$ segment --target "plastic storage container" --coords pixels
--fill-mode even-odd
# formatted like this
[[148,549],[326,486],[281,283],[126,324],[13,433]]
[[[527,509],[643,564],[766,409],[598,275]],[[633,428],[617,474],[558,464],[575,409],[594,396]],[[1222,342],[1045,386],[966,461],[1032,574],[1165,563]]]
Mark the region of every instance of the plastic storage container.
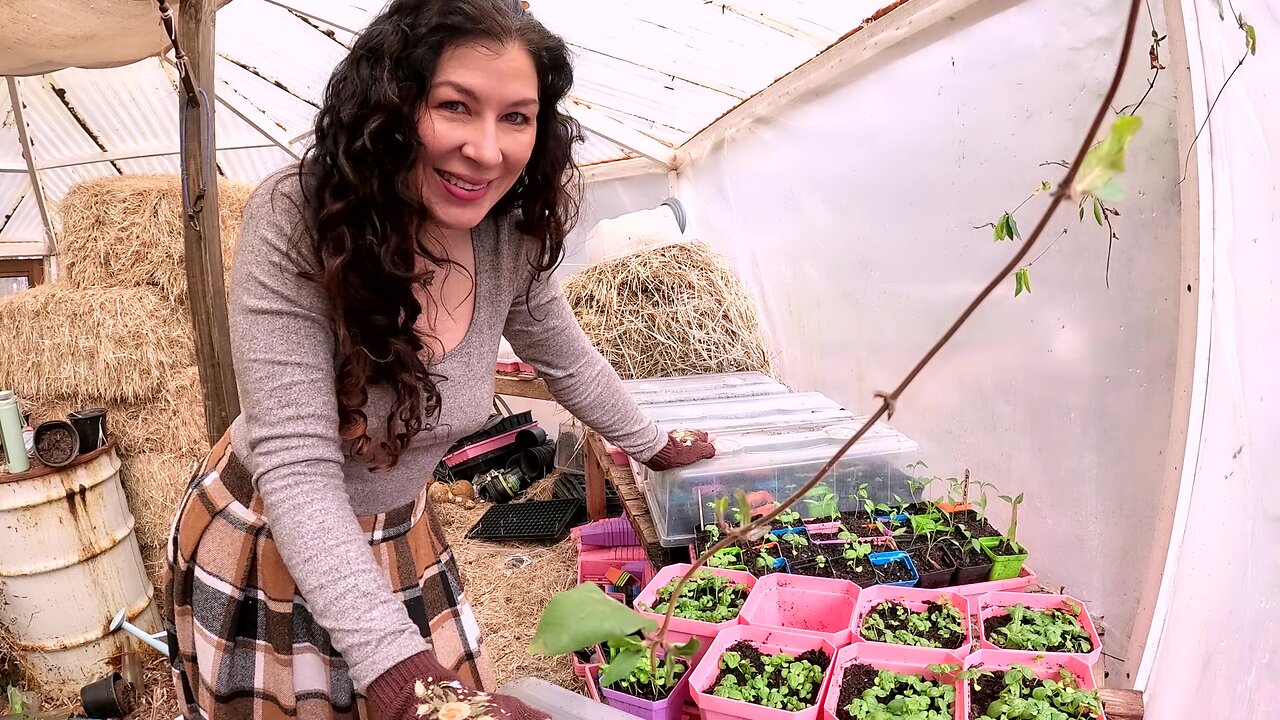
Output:
[[[691,659],[695,664],[704,655],[714,639],[722,631],[741,624],[741,610],[738,617],[721,623],[712,623],[673,616],[668,632],[668,639],[680,643],[695,637],[699,639],[699,649]],[[642,615],[661,623],[663,616],[640,608],[641,603],[647,608],[654,604],[659,590],[689,570],[690,564],[682,563],[663,567],[646,585],[637,597],[635,602],[636,610]],[[718,576],[724,577],[746,586],[748,590],[748,603],[758,579],[746,572],[713,568],[699,568]]]
[[[891,646],[859,642],[848,646],[839,651],[828,673],[827,690],[822,709],[822,720],[836,720],[845,671],[850,665],[865,664],[877,669],[904,674],[921,676],[930,681],[937,681],[937,675],[927,668],[932,664],[947,664],[962,666],[962,660],[957,656],[936,651],[930,652],[920,648],[900,646]],[[965,696],[958,689],[953,706],[953,720],[968,720],[969,716]]]
[[[831,671],[837,657],[837,651],[831,644],[815,636],[748,626],[738,626],[720,633],[708,650],[706,657],[692,670],[689,688],[703,720],[727,720],[740,718],[746,720],[815,720],[822,707],[823,699],[831,680]],[[816,649],[826,653],[831,660],[814,705],[804,710],[789,712],[746,702],[716,696],[710,692],[719,674],[718,662],[721,655],[739,640],[745,640],[766,654],[786,653],[794,658],[807,651]]]
[[[723,496],[732,499],[739,488],[749,493],[763,493],[775,500],[782,500],[808,481],[858,428],[852,423],[818,428],[788,428],[719,436],[716,441],[717,456],[685,467],[657,473],[633,463],[642,484],[661,544],[670,548],[691,544],[696,528],[715,521],[708,506]],[[859,505],[854,490],[862,482],[868,483],[874,496],[905,492],[906,465],[917,459],[918,444],[888,426],[877,425],[873,432],[859,440],[824,479],[824,484],[836,493],[841,511],[858,509]]]
[[695,428],[722,434],[737,431],[798,425],[846,423],[855,420],[852,413],[821,393],[796,393],[712,401],[655,405],[648,408],[646,414],[665,429]]
[[611,708],[571,690],[559,686],[539,678],[526,677],[511,681],[497,689],[499,693],[518,698],[535,710],[539,710],[558,720],[634,720],[634,717],[616,708]]
[[624,386],[635,402],[642,406],[671,404],[788,394],[790,389],[778,382],[759,372],[698,375],[626,381]]
[[[1016,664],[1032,668],[1036,676],[1041,679],[1061,680],[1060,672],[1064,670],[1075,676],[1080,690],[1097,690],[1097,684],[1090,665],[1074,656],[1047,656],[1042,653],[993,650],[980,650],[968,656],[965,660],[964,669],[978,668],[990,671],[1006,671]],[[966,709],[972,706],[971,683],[963,682],[961,689]],[[988,708],[979,708],[978,713],[984,713]],[[1105,720],[1105,713],[1096,720]]]
[[[945,597],[950,603],[963,617],[964,636],[958,648],[923,648],[937,654],[953,654],[962,658],[970,653],[973,636],[970,620],[970,602],[962,595],[950,591],[886,585],[876,585],[862,590],[852,621],[853,635],[856,641],[874,644],[893,644],[864,638],[860,632],[865,616],[884,602],[896,602],[915,612],[924,611],[926,602],[936,602]],[[894,647],[904,647],[895,643]]]
[[986,634],[985,623],[990,618],[1008,614],[1008,608],[1020,604],[1031,609],[1039,610],[1052,609],[1069,610],[1067,603],[1071,603],[1079,608],[1078,619],[1083,629],[1091,639],[1093,647],[1089,653],[1068,653],[1032,651],[1036,654],[1047,657],[1077,657],[1092,665],[1098,661],[1102,651],[1102,643],[1095,626],[1083,602],[1073,597],[1062,595],[1035,593],[993,592],[980,597],[975,604],[978,612],[978,634],[982,648],[992,650],[1005,650],[990,642]]
[[821,637],[837,648],[850,644],[853,633],[851,621],[859,599],[859,587],[848,580],[775,573],[760,579],[745,603],[740,615],[743,624],[756,627],[782,630]]

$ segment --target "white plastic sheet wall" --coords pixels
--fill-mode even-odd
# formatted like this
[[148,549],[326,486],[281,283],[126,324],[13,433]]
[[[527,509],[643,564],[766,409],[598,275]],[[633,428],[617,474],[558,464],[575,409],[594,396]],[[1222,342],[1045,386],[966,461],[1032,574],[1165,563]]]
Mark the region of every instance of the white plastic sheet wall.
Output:
[[[1277,481],[1280,383],[1274,359],[1280,344],[1280,300],[1275,282],[1280,264],[1280,224],[1276,212],[1280,189],[1280,102],[1276,81],[1280,66],[1275,49],[1280,13],[1275,4],[1236,2],[1236,8],[1258,28],[1259,55],[1249,58],[1222,96],[1199,142],[1199,233],[1202,319],[1197,331],[1199,348],[1191,438],[1165,591],[1157,608],[1151,664],[1144,663],[1140,684],[1146,685],[1147,717],[1172,720],[1275,718],[1280,704],[1280,498]],[[1243,36],[1229,17],[1223,23],[1209,2],[1184,3],[1197,124],[1243,52]]]
[[[710,241],[729,256],[757,298],[783,380],[800,389],[823,391],[860,411],[872,408],[874,391],[891,390],[1014,249],[1011,243],[993,243],[991,228],[973,230],[1019,204],[1042,180],[1057,180],[1062,170],[1038,164],[1072,156],[1113,72],[1123,27],[1124,4],[1110,0],[981,3],[827,82],[822,92],[795,100],[770,119],[744,128],[682,169],[678,189],[690,212],[690,234]],[[1111,686],[1128,684],[1147,631],[1138,625],[1147,567],[1163,560],[1168,537],[1157,530],[1172,406],[1180,279],[1179,172],[1170,83],[1163,77],[1140,111],[1146,123],[1131,152],[1107,287],[1107,233],[1068,207],[1049,225],[1041,249],[1069,230],[1030,270],[1033,293],[1015,298],[1012,277],[904,395],[892,423],[922,444],[929,469],[944,477],[969,469],[1008,493],[1026,492],[1019,537],[1031,550],[1030,564],[1044,580],[1083,599],[1106,632]],[[1119,104],[1136,102],[1146,88],[1149,26],[1144,16]],[[1041,195],[1017,213],[1023,233],[1029,232],[1047,200]],[[1001,501],[992,499],[998,527],[1009,522]],[[1152,3],[1158,28],[1164,26],[1160,3]]]

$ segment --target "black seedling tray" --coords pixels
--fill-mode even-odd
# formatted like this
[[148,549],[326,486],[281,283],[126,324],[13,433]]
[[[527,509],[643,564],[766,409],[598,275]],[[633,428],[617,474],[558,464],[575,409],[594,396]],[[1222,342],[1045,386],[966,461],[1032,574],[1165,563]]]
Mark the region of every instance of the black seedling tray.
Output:
[[[564,473],[557,479],[553,489],[553,498],[575,498],[581,500],[585,503],[586,498],[585,479],[583,475],[570,473]],[[615,489],[611,483],[605,482],[606,512],[606,517],[617,517],[623,515],[623,505]]]
[[499,504],[490,507],[475,525],[467,531],[466,537],[470,539],[511,540],[542,540],[555,541],[563,538],[577,515],[584,510],[582,501],[577,499],[556,499],[554,500]]

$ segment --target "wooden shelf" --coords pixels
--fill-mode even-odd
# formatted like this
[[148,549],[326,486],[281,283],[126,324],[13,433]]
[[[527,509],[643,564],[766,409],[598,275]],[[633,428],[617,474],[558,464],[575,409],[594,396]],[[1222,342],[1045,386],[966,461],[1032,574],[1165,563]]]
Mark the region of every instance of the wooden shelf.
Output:
[[629,467],[614,465],[600,435],[589,429],[585,429],[586,442],[584,460],[587,469],[586,478],[589,514],[591,510],[593,494],[598,492],[600,508],[600,517],[603,517],[604,484],[605,480],[614,487],[624,508],[627,517],[655,567],[659,568],[673,563],[689,561],[687,548],[666,548],[660,544],[657,531],[644,496],[636,484],[634,476]]
[[495,376],[495,394],[537,400],[554,401],[543,379],[524,376],[498,373]]

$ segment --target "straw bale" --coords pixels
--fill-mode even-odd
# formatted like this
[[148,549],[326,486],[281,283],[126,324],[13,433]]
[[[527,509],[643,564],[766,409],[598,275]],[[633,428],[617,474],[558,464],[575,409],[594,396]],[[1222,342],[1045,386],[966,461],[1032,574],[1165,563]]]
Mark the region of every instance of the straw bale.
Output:
[[198,368],[188,367],[179,370],[166,380],[163,391],[153,399],[134,403],[104,402],[102,398],[83,396],[75,398],[50,400],[39,396],[23,396],[23,408],[31,411],[34,422],[55,419],[65,419],[70,412],[90,407],[103,407],[107,409],[107,433],[121,455],[128,456],[156,453],[201,456],[209,450]]
[[150,453],[122,457],[121,479],[131,511],[135,519],[135,532],[146,568],[154,583],[159,585],[166,560],[167,541],[177,510],[193,468],[202,458],[195,454],[176,454]]
[[93,397],[106,402],[136,402],[149,399],[162,392],[176,370],[194,363],[194,342],[189,320],[159,295],[145,288],[77,289],[53,282],[0,299],[0,386],[16,389],[19,395],[52,399]]
[[624,379],[707,373],[746,371],[772,372],[771,358],[763,343],[759,321],[750,297],[725,262],[701,241],[660,246],[593,265],[566,279],[563,291],[587,337]]
[[[58,257],[67,281],[81,288],[148,286],[155,288],[173,303],[185,306],[187,301],[187,282],[185,273],[184,224],[180,177],[168,175],[127,175],[92,180],[74,185],[65,196],[58,208],[63,225]],[[218,180],[219,219],[224,268],[229,271],[245,205],[254,186],[223,179]]]
[[[569,656],[546,657],[530,655],[527,651],[539,618],[554,593],[571,588],[577,582],[577,554],[575,542],[570,537],[556,544],[500,543],[465,539],[465,533],[491,505],[480,502],[475,508],[468,510],[452,504],[433,505],[463,573],[466,595],[474,610],[494,672],[496,682],[500,685],[510,680],[528,676],[539,677],[567,688],[583,691],[585,686],[574,674]],[[555,480],[552,476],[526,491],[525,499],[548,499]]]

